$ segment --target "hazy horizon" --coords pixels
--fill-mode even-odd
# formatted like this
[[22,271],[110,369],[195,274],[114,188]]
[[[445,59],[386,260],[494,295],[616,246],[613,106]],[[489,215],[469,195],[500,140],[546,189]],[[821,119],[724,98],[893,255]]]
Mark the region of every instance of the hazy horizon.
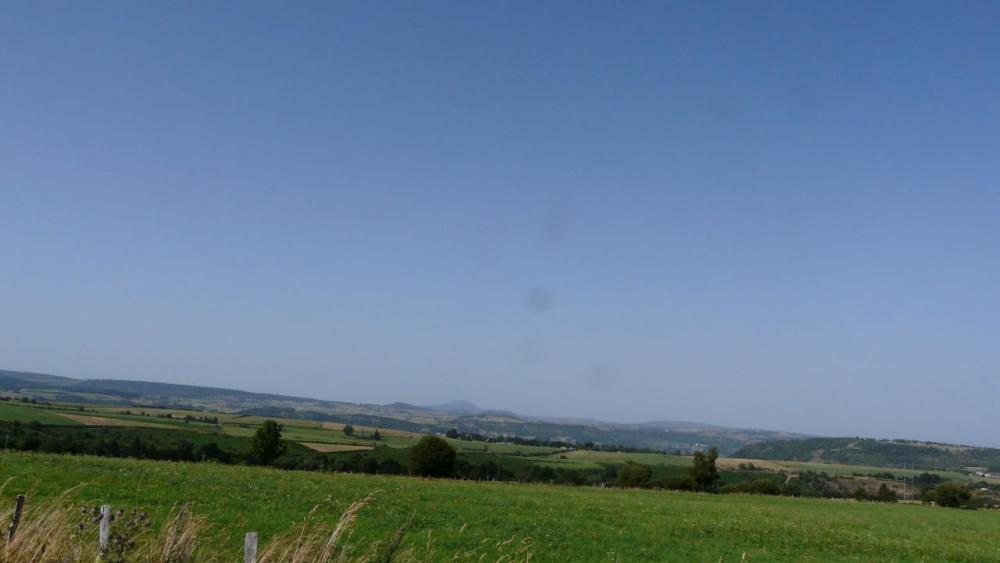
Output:
[[354,402],[430,404],[459,400],[524,414],[626,421],[674,420],[835,436],[923,439],[1000,447],[994,415],[1000,390],[1000,188],[1000,56],[997,3],[640,3],[627,5],[439,3],[141,4],[11,2],[1,20],[0,166],[0,368],[88,378],[135,379],[233,388]]

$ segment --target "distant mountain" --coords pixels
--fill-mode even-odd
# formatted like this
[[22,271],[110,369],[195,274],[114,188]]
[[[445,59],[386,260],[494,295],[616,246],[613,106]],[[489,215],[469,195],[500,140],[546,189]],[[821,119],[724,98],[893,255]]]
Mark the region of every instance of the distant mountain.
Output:
[[485,410],[467,400],[460,400],[434,405],[430,405],[423,407],[430,410],[452,414],[469,415],[474,415],[479,414]]
[[68,403],[95,403],[126,406],[164,406],[253,415],[345,422],[419,432],[445,432],[450,429],[496,437],[515,436],[530,439],[616,445],[665,451],[689,451],[715,445],[724,455],[756,442],[802,436],[788,433],[726,428],[692,423],[654,422],[639,424],[625,424],[584,419],[564,419],[520,416],[510,411],[484,409],[469,401],[461,400],[426,406],[398,402],[385,405],[351,403],[222,388],[131,380],[80,379],[26,372],[0,371],[0,389],[50,401]]
[[733,457],[754,459],[806,461],[882,467],[906,467],[920,469],[948,469],[961,471],[971,467],[980,467],[1000,472],[1000,449],[907,440],[885,440],[852,437],[826,438],[812,438],[759,442],[747,445],[734,452]]
[[510,411],[491,409],[484,409],[467,400],[460,400],[440,404],[420,407],[419,408],[447,414],[458,415],[467,415],[484,416],[507,418],[522,418]]
[[679,421],[650,421],[638,424],[642,427],[657,428],[668,430],[693,429],[698,430],[724,430],[725,427],[710,424]]
[[81,380],[60,376],[30,372],[26,372],[5,370],[0,370],[0,385],[25,385],[49,387],[63,387],[79,383]]

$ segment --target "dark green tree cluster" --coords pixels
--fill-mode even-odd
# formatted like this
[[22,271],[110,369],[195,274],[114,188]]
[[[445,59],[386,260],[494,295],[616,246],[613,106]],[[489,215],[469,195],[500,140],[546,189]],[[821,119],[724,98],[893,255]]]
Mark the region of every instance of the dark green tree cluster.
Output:
[[618,483],[622,488],[642,488],[650,486],[651,482],[652,473],[649,466],[632,461],[627,461],[618,471],[617,475]]
[[428,477],[449,477],[454,470],[457,456],[455,449],[443,439],[435,436],[424,436],[410,451],[410,472],[414,475]]
[[282,439],[281,434],[283,429],[281,425],[272,420],[266,420],[261,428],[256,431],[253,437],[251,448],[251,457],[256,463],[268,465],[287,452],[287,446]]
[[720,476],[716,464],[718,456],[718,449],[712,446],[707,453],[699,452],[695,452],[693,458],[693,464],[690,470],[690,476],[694,484],[696,490],[703,491],[715,491],[719,488]]
[[953,508],[974,508],[973,500],[973,496],[968,486],[963,483],[952,481],[939,483],[933,490],[930,499],[939,506]]

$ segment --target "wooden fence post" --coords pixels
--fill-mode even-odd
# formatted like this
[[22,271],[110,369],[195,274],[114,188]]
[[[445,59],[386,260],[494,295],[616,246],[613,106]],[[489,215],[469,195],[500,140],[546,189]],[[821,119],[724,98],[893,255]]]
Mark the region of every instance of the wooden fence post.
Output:
[[21,518],[26,495],[17,495],[16,499],[15,510],[8,531],[6,542],[7,546],[11,544],[13,540]]
[[257,541],[257,532],[250,532],[245,535],[244,552],[244,563],[256,563]]
[[100,509],[101,517],[99,532],[99,548],[102,555],[107,551],[110,535],[111,509],[110,505],[102,505]]

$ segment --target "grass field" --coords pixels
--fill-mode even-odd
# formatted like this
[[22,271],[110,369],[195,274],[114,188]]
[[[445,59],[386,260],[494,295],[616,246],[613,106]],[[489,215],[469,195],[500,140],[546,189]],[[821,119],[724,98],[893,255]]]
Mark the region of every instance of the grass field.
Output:
[[557,467],[588,468],[599,468],[603,464],[611,463],[616,464],[632,461],[651,466],[679,466],[690,467],[692,458],[684,456],[649,453],[634,453],[579,450],[563,452],[558,452],[547,455],[530,457],[529,459]]
[[68,419],[52,409],[42,408],[35,406],[29,406],[16,403],[6,402],[0,403],[0,421],[9,421],[28,422],[35,421],[43,424],[64,425],[79,424]]
[[294,527],[317,504],[316,519],[335,519],[349,503],[378,490],[373,503],[361,513],[353,541],[363,542],[387,536],[414,513],[408,544],[430,549],[432,560],[449,560],[459,551],[479,553],[495,561],[494,544],[506,539],[529,543],[536,561],[739,561],[848,561],[871,560],[918,561],[1000,561],[1000,511],[964,511],[916,505],[881,505],[827,500],[471,482],[360,475],[293,472],[235,466],[127,460],[8,452],[0,455],[0,481],[14,478],[3,493],[8,503],[14,493],[28,491],[30,502],[52,497],[80,483],[88,483],[71,494],[72,502],[89,505],[108,503],[121,508],[141,507],[161,519],[177,501],[195,501],[195,510],[211,521],[202,547],[226,560],[237,560],[244,531],[259,531],[263,539]]
[[138,421],[121,418],[92,416],[68,413],[58,413],[64,418],[82,425],[91,426],[137,427],[167,429],[173,429],[169,425],[143,421]]

